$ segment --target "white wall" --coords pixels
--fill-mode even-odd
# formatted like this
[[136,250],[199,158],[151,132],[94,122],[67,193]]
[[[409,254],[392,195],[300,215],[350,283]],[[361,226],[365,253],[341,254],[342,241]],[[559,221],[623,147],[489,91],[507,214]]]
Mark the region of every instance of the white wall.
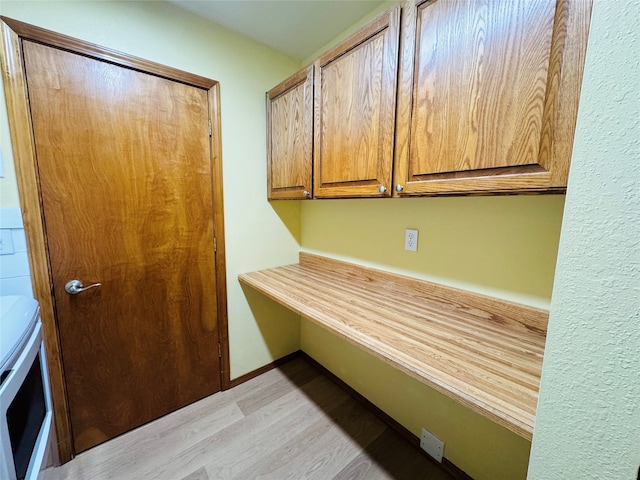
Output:
[[[257,298],[248,301],[237,280],[238,273],[296,262],[299,248],[299,202],[269,204],[266,199],[265,92],[295,71],[300,63],[269,48],[165,2],[57,1],[3,1],[0,5],[2,15],[219,81],[221,90],[222,136],[230,343],[232,379],[299,348],[299,318],[284,309],[272,307],[264,308],[264,300]],[[0,133],[2,153],[7,178],[0,179],[2,207],[15,207],[19,206],[7,127],[6,108],[3,101],[0,105]]]
[[20,209],[15,207],[13,208],[0,208],[0,235],[2,244],[0,250],[0,296],[9,295],[21,295],[33,297],[32,283],[31,281],[25,234]]
[[552,300],[548,335],[528,477],[532,480],[570,480],[574,479],[629,480],[637,478],[640,459],[640,95],[640,4],[635,0],[595,0],[581,100]]

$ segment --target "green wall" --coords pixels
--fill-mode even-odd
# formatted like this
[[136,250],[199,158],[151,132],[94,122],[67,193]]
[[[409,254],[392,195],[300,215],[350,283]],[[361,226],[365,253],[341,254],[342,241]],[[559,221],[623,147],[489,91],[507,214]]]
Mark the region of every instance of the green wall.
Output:
[[636,480],[640,467],[640,61],[640,4],[637,0],[611,1],[595,0],[575,140],[549,325],[528,478],[532,480],[594,479],[603,480]]
[[[640,43],[640,4],[631,0],[616,2],[595,0],[564,219],[564,196],[320,201],[302,203],[302,249],[415,276],[551,310],[533,446],[524,440],[460,406],[303,319],[301,326],[301,348],[417,435],[423,425],[445,441],[445,456],[476,479],[506,479],[559,480],[594,478],[605,480],[635,479],[640,465],[640,383],[637,376],[640,369],[640,254],[640,166],[640,91],[638,87]],[[413,253],[402,251],[403,233],[406,227],[420,229],[419,252]]]
[[[551,321],[529,476],[536,479],[630,478],[640,461],[638,449],[638,339],[637,192],[638,152],[637,25],[640,21],[639,7],[631,1],[613,2],[596,1],[576,143],[556,285],[554,274],[565,196],[531,196],[266,202],[264,93],[302,65],[257,43],[164,2],[14,2],[2,0],[1,14],[221,81],[223,154],[232,377],[237,377],[300,347],[416,434],[423,425],[445,441],[445,456],[477,479],[517,479],[526,477],[530,443],[463,407],[303,319],[300,324],[294,315],[249,289],[241,291],[236,274],[295,262],[300,249],[411,275],[536,306],[551,307]],[[0,179],[0,206],[18,205],[4,106],[0,104],[0,141],[7,179]],[[403,251],[404,228],[420,229],[419,252]],[[330,43],[357,29],[361,21]],[[601,438],[608,443],[604,455]]]
[[441,394],[374,357],[303,318],[301,326],[301,341],[303,350],[418,437],[423,426],[445,442],[444,456],[475,479],[519,479],[525,476],[529,454],[530,442],[514,434],[497,424]]
[[[549,309],[564,205],[564,195],[321,200],[302,202],[302,250],[477,292],[545,309]],[[475,413],[325,331],[303,317],[301,325],[301,349],[306,352],[416,435],[425,427],[445,442],[444,456],[477,480],[512,480],[526,478],[531,443]],[[419,245],[417,253],[404,251],[404,233],[406,228],[419,229]],[[319,53],[357,29],[370,15],[322,48]],[[379,12],[389,6],[390,2],[375,10]],[[311,56],[303,64],[313,61]]]
[[[302,250],[384,269],[543,308],[549,308],[564,202],[563,195],[542,196],[456,197],[431,198],[323,200],[302,202]],[[444,456],[477,480],[522,479],[526,477],[530,442],[462,406],[303,319],[301,327],[301,348],[416,435],[425,427],[445,442]],[[418,252],[404,251],[404,232],[406,228],[416,228],[420,231]]]
[[[302,203],[302,245],[305,250],[328,253],[332,255],[445,284],[544,308],[549,308],[564,202],[564,195],[537,196],[450,197],[430,198],[321,200]],[[404,251],[405,228],[419,229],[419,246],[417,252]]]

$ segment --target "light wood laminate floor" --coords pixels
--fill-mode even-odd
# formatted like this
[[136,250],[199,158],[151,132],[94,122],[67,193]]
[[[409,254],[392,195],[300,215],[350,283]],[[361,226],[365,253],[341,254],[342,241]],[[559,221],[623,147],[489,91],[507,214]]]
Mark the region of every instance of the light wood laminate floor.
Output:
[[320,480],[392,479],[399,480],[447,480],[451,477],[301,357],[227,391],[218,393],[83,453],[67,464],[43,472],[40,480],[97,480],[106,479],[139,480],[255,480],[315,479]]

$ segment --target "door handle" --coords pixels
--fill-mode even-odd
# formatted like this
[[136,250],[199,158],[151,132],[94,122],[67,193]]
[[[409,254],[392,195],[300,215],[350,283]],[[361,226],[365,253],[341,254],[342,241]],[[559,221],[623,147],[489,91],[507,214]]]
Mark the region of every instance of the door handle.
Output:
[[95,283],[85,287],[81,281],[77,280],[70,280],[65,286],[65,291],[69,294],[76,295],[89,289],[94,288],[101,286],[101,283]]

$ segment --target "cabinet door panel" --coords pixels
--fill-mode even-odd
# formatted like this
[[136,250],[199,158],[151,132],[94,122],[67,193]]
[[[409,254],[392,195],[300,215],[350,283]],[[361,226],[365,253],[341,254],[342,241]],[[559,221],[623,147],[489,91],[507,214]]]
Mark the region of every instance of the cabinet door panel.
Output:
[[464,1],[442,0],[406,0],[403,6],[403,40],[398,97],[398,121],[396,133],[396,160],[394,183],[401,195],[535,191],[562,190],[566,185],[566,175],[570,158],[563,146],[572,143],[590,15],[590,0],[474,0]]
[[[321,177],[324,184],[377,179],[379,151],[381,147],[380,125],[383,67],[384,38],[379,33],[375,38],[325,66],[322,71],[322,122],[320,159],[321,169]],[[367,79],[366,84],[361,87],[360,79]]]
[[268,199],[297,199],[310,198],[312,189],[312,145],[313,109],[312,105],[313,95],[313,67],[310,66],[279,85],[267,93],[267,103],[268,173]]
[[418,41],[416,54],[415,93],[413,108],[411,176],[419,175],[537,164],[544,106],[555,7],[554,2],[523,0],[480,2],[449,2],[440,0],[422,5],[418,10]]
[[[396,6],[334,49],[321,57],[316,63],[316,78],[314,132],[314,193],[316,197],[389,196],[393,161],[393,148],[400,9]],[[386,188],[380,193],[381,185]]]

